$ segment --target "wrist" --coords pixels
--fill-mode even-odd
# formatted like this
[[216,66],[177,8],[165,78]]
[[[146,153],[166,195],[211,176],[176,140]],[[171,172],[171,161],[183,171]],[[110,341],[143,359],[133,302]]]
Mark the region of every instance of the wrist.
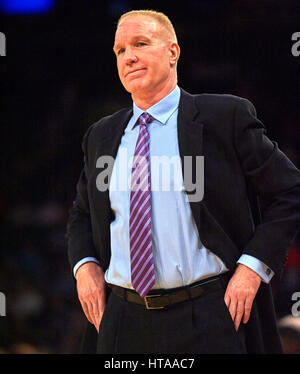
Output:
[[96,262],[92,261],[88,261],[79,266],[79,267],[76,272],[75,276],[76,280],[83,274],[88,273],[97,273],[101,272],[103,274],[102,270],[98,264]]
[[248,275],[246,276],[253,277],[251,278],[255,279],[260,282],[262,279],[260,275],[259,274],[249,267],[243,264],[241,264],[239,263],[236,269],[236,272],[239,273],[244,273]]

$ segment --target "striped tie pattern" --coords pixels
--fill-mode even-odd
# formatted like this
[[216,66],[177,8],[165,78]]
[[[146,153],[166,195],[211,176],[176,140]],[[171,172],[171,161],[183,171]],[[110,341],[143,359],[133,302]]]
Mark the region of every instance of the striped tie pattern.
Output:
[[147,113],[143,113],[139,118],[139,134],[135,150],[132,168],[131,179],[130,206],[130,220],[129,224],[130,242],[131,274],[132,287],[143,297],[148,293],[155,283],[154,265],[152,247],[151,218],[151,186],[150,163],[150,138],[147,126],[153,118]]

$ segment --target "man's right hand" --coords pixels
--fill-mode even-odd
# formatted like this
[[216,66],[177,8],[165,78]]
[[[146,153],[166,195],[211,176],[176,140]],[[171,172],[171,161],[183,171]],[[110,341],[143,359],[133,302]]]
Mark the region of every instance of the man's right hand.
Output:
[[89,322],[94,325],[98,332],[100,324],[104,311],[106,302],[105,291],[105,285],[104,274],[102,270],[99,265],[94,262],[87,262],[80,266],[76,273],[75,277],[77,281],[77,287],[78,297],[84,312]]

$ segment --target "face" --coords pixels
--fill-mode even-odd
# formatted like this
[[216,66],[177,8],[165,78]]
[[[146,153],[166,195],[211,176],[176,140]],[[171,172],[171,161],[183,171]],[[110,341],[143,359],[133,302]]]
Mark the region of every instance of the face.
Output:
[[172,43],[167,32],[156,20],[146,16],[134,16],[126,19],[121,23],[116,31],[114,49],[117,59],[117,66],[120,79],[125,89],[133,95],[150,95],[161,91],[167,86],[176,84],[177,79],[176,70],[176,63],[179,55],[176,43]]

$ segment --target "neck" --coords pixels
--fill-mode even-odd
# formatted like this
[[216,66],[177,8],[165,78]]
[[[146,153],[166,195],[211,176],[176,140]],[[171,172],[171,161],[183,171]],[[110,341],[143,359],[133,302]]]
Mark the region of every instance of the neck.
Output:
[[154,105],[168,95],[175,89],[177,82],[176,80],[174,83],[167,86],[163,89],[157,89],[155,92],[142,94],[140,93],[131,95],[134,102],[138,107],[145,111]]

